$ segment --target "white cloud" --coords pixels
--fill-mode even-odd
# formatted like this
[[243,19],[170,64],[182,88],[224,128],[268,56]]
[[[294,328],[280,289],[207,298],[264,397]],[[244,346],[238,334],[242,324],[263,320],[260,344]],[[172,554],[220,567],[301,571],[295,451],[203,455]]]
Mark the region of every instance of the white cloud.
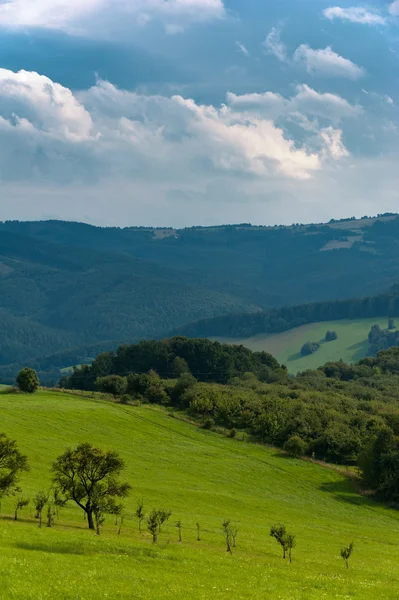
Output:
[[321,137],[325,144],[325,152],[329,155],[336,160],[349,156],[348,152],[342,141],[342,130],[335,130],[331,127],[323,129],[320,133]]
[[336,94],[328,93],[320,93],[305,84],[297,86],[295,96],[287,99],[280,95],[269,91],[262,94],[258,93],[240,95],[236,95],[230,92],[227,95],[227,101],[235,110],[248,111],[254,111],[274,119],[284,116],[297,114],[301,120],[304,115],[308,115],[327,119],[333,123],[337,123],[344,118],[353,118],[362,114],[363,110],[361,106],[351,104],[345,99]]
[[267,36],[263,44],[264,49],[267,53],[275,56],[279,61],[283,62],[287,61],[287,50],[285,44],[281,40],[280,36],[281,32],[277,27],[273,27]]
[[390,14],[394,15],[395,16],[399,15],[399,0],[396,0],[390,5],[389,10]]
[[250,55],[250,53],[244,44],[243,44],[238,41],[236,43],[236,47],[238,51],[245,55],[247,57],[251,56]]
[[[106,16],[118,16],[128,23],[144,25],[153,19],[162,19],[168,32],[175,33],[187,25],[197,22],[202,22],[223,17],[225,13],[223,0],[10,0],[0,5],[0,24],[10,26],[40,27],[62,29],[70,31],[95,33],[94,30],[100,25],[102,13],[105,17],[103,25],[106,34],[111,22]],[[93,17],[95,21],[95,28],[93,24]]]
[[296,49],[293,60],[299,64],[303,64],[308,72],[321,75],[328,77],[343,77],[355,80],[365,75],[364,69],[333,51],[331,47],[327,47],[324,49],[313,50],[308,44],[302,44]]
[[363,7],[355,7],[343,8],[336,6],[334,7],[330,7],[324,10],[323,13],[325,17],[331,20],[338,19],[360,24],[377,25],[382,25],[386,24],[386,18],[375,12],[371,12]]

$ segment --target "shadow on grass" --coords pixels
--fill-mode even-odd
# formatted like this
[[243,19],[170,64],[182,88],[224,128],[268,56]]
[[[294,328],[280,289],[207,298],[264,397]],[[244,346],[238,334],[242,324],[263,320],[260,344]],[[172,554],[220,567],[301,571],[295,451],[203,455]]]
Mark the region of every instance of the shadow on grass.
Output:
[[298,353],[293,354],[288,357],[287,362],[290,362],[295,361],[302,358],[306,358],[299,352],[296,352]]
[[366,504],[370,504],[370,500],[360,495],[354,482],[349,479],[343,479],[336,481],[326,482],[320,485],[319,489],[334,496],[337,501],[346,502],[355,505],[361,506]]
[[18,542],[12,545],[18,549],[37,552],[43,552],[51,554],[76,555],[84,556],[97,555],[111,555],[115,554],[119,555],[123,554],[127,556],[141,558],[159,558],[159,554],[155,550],[144,548],[135,548],[131,546],[127,547],[117,547],[111,548],[108,546],[89,546],[71,543],[62,543],[52,544],[44,542],[31,543],[25,542]]

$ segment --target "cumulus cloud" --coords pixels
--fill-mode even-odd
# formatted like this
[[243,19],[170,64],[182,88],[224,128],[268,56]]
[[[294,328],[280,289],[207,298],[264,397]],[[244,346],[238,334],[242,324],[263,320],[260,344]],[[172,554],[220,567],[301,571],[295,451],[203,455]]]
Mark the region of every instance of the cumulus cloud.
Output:
[[295,95],[288,99],[279,94],[271,92],[237,95],[230,92],[227,95],[227,101],[235,110],[248,111],[254,111],[260,114],[266,115],[270,118],[276,119],[282,116],[297,114],[301,117],[305,115],[323,118],[327,119],[334,123],[338,122],[345,118],[353,118],[362,114],[364,109],[359,105],[352,105],[347,100],[336,94],[328,93],[320,93],[305,84],[302,84],[297,86]]
[[[175,33],[187,25],[197,22],[202,22],[223,17],[225,13],[223,0],[55,0],[8,0],[0,5],[0,25],[52,28],[78,32],[89,31],[94,35],[94,31],[100,24],[102,16],[112,15],[112,19],[118,16],[129,22],[144,25],[153,19],[162,19],[169,33]],[[110,25],[110,21],[106,19],[104,23],[105,28]],[[96,21],[96,28],[92,27],[92,18]]]
[[339,19],[344,21],[348,21],[353,23],[373,25],[382,25],[386,24],[386,18],[376,12],[371,12],[363,7],[355,7],[343,8],[336,6],[327,8],[323,12],[324,16],[330,20]]
[[348,59],[341,56],[332,50],[333,49],[329,46],[324,49],[313,49],[307,44],[302,44],[296,50],[294,56],[294,61],[304,66],[308,72],[329,77],[343,77],[355,80],[365,75],[365,70]]
[[273,27],[268,34],[264,42],[263,43],[263,47],[266,53],[273,55],[282,62],[288,61],[287,53],[287,49],[285,44],[281,40],[281,32],[279,28]]

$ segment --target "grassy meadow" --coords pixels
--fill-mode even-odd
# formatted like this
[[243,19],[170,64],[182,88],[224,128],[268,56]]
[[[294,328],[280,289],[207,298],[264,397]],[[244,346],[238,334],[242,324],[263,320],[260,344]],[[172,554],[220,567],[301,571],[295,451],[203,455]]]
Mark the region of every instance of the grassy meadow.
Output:
[[[227,343],[242,344],[254,351],[264,350],[272,354],[281,363],[286,365],[290,373],[295,373],[309,369],[314,369],[330,361],[336,361],[341,359],[345,362],[350,363],[356,362],[367,355],[368,342],[367,337],[372,325],[377,324],[384,330],[387,326],[387,318],[375,317],[365,319],[322,322],[306,325],[273,335],[261,334],[246,338],[216,338],[222,342]],[[302,345],[308,341],[321,343],[321,348],[312,355],[303,357],[300,353]],[[326,330],[333,330],[337,332],[339,339],[328,343],[324,341]]]
[[[50,464],[67,447],[86,440],[107,449],[117,449],[127,462],[126,477],[134,488],[126,504],[129,515],[119,537],[112,517],[108,517],[100,538],[87,529],[80,510],[71,504],[62,510],[55,527],[39,529],[31,507],[24,509],[18,522],[12,520],[13,500],[2,501],[0,523],[0,599],[56,599],[91,600],[107,598],[208,600],[227,599],[319,600],[324,598],[397,599],[399,582],[399,513],[358,495],[350,481],[334,471],[309,462],[287,458],[275,450],[204,430],[177,419],[163,410],[150,406],[134,407],[59,393],[41,391],[33,396],[0,394],[1,430],[18,440],[20,448],[30,457],[31,470],[22,480],[23,493],[31,496],[50,483]],[[139,498],[144,499],[147,511],[154,507],[170,508],[174,512],[155,547],[146,532],[140,535],[133,514]],[[269,535],[270,524],[283,521],[298,537],[292,565],[282,559],[279,547]],[[237,547],[232,556],[226,554],[221,524],[227,517],[238,525]],[[348,571],[339,555],[340,547],[352,540],[356,545]],[[175,524],[180,518],[183,524],[183,543],[179,544]],[[201,526],[201,542],[196,541],[196,522]]]

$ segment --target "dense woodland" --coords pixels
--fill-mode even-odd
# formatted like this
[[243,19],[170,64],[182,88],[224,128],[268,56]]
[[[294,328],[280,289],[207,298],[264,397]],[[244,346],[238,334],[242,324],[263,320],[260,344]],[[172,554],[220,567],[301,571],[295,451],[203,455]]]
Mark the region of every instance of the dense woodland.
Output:
[[[376,315],[384,309],[374,300],[352,302],[347,305],[334,306],[332,301],[384,292],[399,279],[399,260],[397,250],[399,235],[399,219],[391,215],[375,220],[333,222],[323,225],[297,225],[290,227],[253,227],[248,224],[179,230],[142,228],[100,228],[82,224],[56,221],[0,223],[0,278],[2,343],[0,363],[12,377],[16,368],[28,362],[52,371],[58,368],[57,363],[50,365],[50,357],[66,350],[76,350],[71,365],[88,355],[84,349],[93,344],[115,347],[120,343],[169,335],[171,331],[184,331],[195,337],[214,335],[244,335],[257,331],[280,331],[289,326],[336,313],[352,316]],[[303,307],[280,313],[269,309],[295,305]],[[189,323],[210,319],[184,330]],[[324,303],[319,309],[304,303]]]
[[221,428],[231,436],[248,435],[257,441],[282,447],[294,455],[305,454],[318,460],[357,465],[362,469],[365,484],[384,500],[399,502],[399,471],[396,467],[399,462],[399,347],[380,352],[377,356],[365,358],[355,365],[348,365],[342,362],[329,363],[315,371],[308,371],[293,377],[268,354],[253,352],[241,346],[229,346],[204,339],[192,340],[179,337],[161,342],[144,342],[134,345],[120,347],[117,351],[99,355],[92,365],[76,368],[71,376],[62,378],[61,386],[66,388],[98,390],[111,394],[125,403],[151,402],[173,407],[186,412],[207,427]]

